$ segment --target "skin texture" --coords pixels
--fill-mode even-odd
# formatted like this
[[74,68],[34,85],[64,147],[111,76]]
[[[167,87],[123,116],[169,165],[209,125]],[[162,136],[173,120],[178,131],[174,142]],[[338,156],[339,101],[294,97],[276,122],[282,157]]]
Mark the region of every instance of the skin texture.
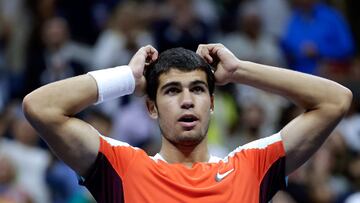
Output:
[[[171,162],[179,162],[181,157],[187,160],[192,160],[194,155],[198,157],[198,161],[208,161],[207,144],[205,139],[207,132],[210,119],[210,114],[214,106],[213,97],[209,92],[205,72],[200,70],[185,72],[175,69],[173,69],[166,73],[161,74],[159,78],[159,87],[157,91],[156,104],[148,99],[147,104],[150,116],[154,119],[158,119],[163,138],[162,147],[160,152],[165,158]],[[198,119],[191,124],[178,121],[183,116],[193,116]],[[202,149],[200,154],[196,149]],[[195,155],[198,154],[202,156]]]
[[[286,97],[305,110],[305,112],[286,125],[281,131],[282,138],[286,153],[286,171],[288,175],[303,163],[318,149],[348,110],[352,99],[352,93],[346,88],[332,81],[325,79],[289,70],[239,60],[226,48],[220,44],[208,44],[206,45],[199,45],[197,53],[209,63],[216,65],[215,78],[218,85],[226,84],[230,82],[245,84]],[[98,132],[88,124],[74,117],[78,112],[97,101],[97,85],[94,79],[88,75],[82,75],[46,85],[32,92],[24,98],[23,107],[25,115],[32,125],[46,141],[58,157],[66,163],[80,175],[86,175],[87,171],[95,161],[99,147]],[[147,105],[151,117],[158,120],[163,134],[162,147],[160,152],[169,163],[181,163],[190,167],[194,162],[208,161],[209,157],[206,137],[209,115],[213,107],[213,99],[205,87],[205,93],[191,87],[194,81],[206,82],[205,73],[200,71],[183,72],[174,70],[160,76],[160,85],[158,90],[156,103],[148,100]],[[143,95],[146,82],[143,74],[146,63],[154,61],[158,56],[157,50],[150,46],[140,48],[130,61],[129,66],[133,73],[136,85],[135,93]],[[190,127],[178,122],[178,117],[185,113],[195,114],[199,120]],[[178,88],[165,93],[162,87],[171,82],[176,82]]]
[[350,106],[352,98],[352,94],[350,90],[332,81],[326,79],[289,70],[239,60],[226,48],[221,44],[210,44],[206,45],[200,45],[197,51],[208,63],[212,63],[216,58],[220,61],[217,65],[217,70],[215,73],[215,78],[219,84],[226,84],[230,82],[246,84],[251,86],[283,96],[292,101],[297,105],[306,111],[294,119],[281,130],[281,134],[286,153],[286,173],[289,174],[304,163],[322,144],[348,110]]
[[[73,116],[79,112],[97,101],[98,93],[97,85],[94,79],[89,75],[81,75],[49,84],[41,87],[28,94],[23,100],[23,110],[26,117],[33,127],[38,131],[40,135],[47,143],[55,154],[75,171],[80,175],[85,176],[96,159],[100,143],[97,131],[87,123]],[[151,46],[145,46],[138,50],[131,60],[129,64],[136,82],[136,87],[135,92],[140,95],[144,94],[145,80],[143,72],[146,62],[152,62],[157,58],[158,52]]]

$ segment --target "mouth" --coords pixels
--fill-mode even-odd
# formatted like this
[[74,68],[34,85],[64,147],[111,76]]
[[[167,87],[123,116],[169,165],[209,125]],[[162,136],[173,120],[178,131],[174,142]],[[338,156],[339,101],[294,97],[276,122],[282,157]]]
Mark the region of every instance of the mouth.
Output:
[[195,126],[199,120],[195,115],[191,114],[184,114],[186,115],[182,115],[178,120],[178,121],[183,128],[184,126],[184,128],[189,130],[193,128],[194,126],[195,128]]

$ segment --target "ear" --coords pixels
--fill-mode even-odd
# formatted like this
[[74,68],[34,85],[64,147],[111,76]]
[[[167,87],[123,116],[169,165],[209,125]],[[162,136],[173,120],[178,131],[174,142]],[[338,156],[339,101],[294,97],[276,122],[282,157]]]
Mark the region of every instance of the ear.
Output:
[[153,101],[148,98],[146,98],[146,104],[149,116],[153,119],[157,119],[158,117],[158,112],[157,107],[155,103],[155,101]]
[[211,115],[214,111],[214,95],[211,95],[210,98],[210,103],[211,101],[210,108]]

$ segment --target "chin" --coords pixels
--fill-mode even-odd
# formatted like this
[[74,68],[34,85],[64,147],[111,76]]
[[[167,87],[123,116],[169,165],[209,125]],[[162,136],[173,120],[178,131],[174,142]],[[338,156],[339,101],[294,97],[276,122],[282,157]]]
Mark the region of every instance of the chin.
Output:
[[[177,128],[170,130],[166,130],[164,131],[160,126],[160,130],[164,138],[174,145],[181,146],[185,146],[189,147],[198,145],[199,144],[203,141],[206,136],[207,132],[203,133],[202,134],[203,131],[199,128],[194,128],[186,130],[187,129],[175,127]],[[163,133],[165,132],[170,132],[169,134]]]
[[202,142],[202,140],[206,137],[202,135],[201,134],[189,131],[187,131],[182,133],[180,134],[182,135],[178,135],[175,139],[176,139],[176,143],[179,144],[189,146],[197,145]]

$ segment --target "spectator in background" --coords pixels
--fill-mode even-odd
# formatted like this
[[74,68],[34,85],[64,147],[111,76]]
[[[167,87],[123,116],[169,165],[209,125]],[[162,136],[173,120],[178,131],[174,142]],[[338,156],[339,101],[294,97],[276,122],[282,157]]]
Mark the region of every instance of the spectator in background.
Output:
[[101,31],[106,28],[108,19],[110,18],[111,12],[121,1],[122,0],[95,0],[93,3],[92,10],[91,14],[92,12],[93,22],[98,30]]
[[79,186],[77,177],[74,171],[72,170],[65,164],[54,156],[53,157],[46,174],[46,179],[48,186],[51,191],[51,203],[88,203],[95,202],[89,193],[85,188]]
[[[142,46],[149,44],[153,44],[154,40],[152,34],[147,29],[147,23],[142,14],[147,15],[147,5],[140,5],[139,3],[132,1],[120,2],[114,9],[112,14],[108,22],[108,26],[100,35],[95,44],[93,52],[94,54],[92,60],[92,71],[102,67],[111,67],[127,63],[135,52]],[[116,119],[117,114],[121,111],[123,104],[130,102],[131,98],[129,97],[124,97],[119,101],[109,101],[99,106],[100,110],[109,115],[112,119]]]
[[238,5],[243,2],[245,1],[243,0],[229,0],[225,1],[219,0],[214,0],[216,1],[212,1],[217,5],[219,17],[220,19],[219,18],[220,24],[219,22],[220,30],[223,33],[227,33],[235,30],[236,25],[236,21],[233,20],[236,19],[236,18],[238,10]]
[[219,24],[220,17],[219,17],[216,6],[213,0],[193,0],[192,5],[198,18],[207,25],[210,29],[214,29],[218,28]]
[[132,97],[132,101],[123,108],[122,110],[115,113],[114,122],[114,129],[109,136],[118,140],[122,140],[136,147],[140,147],[150,154],[155,154],[160,147],[160,136],[158,136],[160,133],[155,121],[150,118],[146,112],[145,100],[142,98]]
[[348,169],[349,179],[353,181],[351,181],[352,185],[352,189],[349,193],[349,195],[344,198],[346,200],[343,202],[348,203],[356,203],[360,201],[360,156],[359,154],[355,154],[357,155],[352,156],[349,162]]
[[26,6],[26,0],[0,0],[0,30],[4,51],[5,58],[7,62],[7,70],[15,74],[21,73],[25,67],[25,53],[26,47],[29,37],[30,31],[32,27],[32,19],[29,12],[28,8]]
[[357,102],[358,101],[354,100],[351,107],[346,116],[339,124],[336,130],[341,135],[349,149],[354,152],[360,154],[360,115],[356,108],[357,108]]
[[[320,74],[327,74],[322,72],[327,72],[331,69],[344,69],[351,58],[353,56],[354,48],[352,37],[348,26],[339,12],[318,0],[293,0],[294,9],[293,9],[291,18],[282,40],[282,43],[289,60],[289,65],[296,70],[307,73],[319,75]],[[327,66],[326,70],[320,70],[320,65]]]
[[84,1],[64,0],[44,0],[49,1],[55,3],[56,14],[64,18],[68,23],[69,28],[71,31],[72,37],[75,41],[87,44],[93,44],[98,36],[100,31],[99,24],[99,17],[101,18],[98,13],[96,6],[101,3],[112,6],[114,1],[121,1],[119,0],[88,0]]
[[93,69],[97,69],[101,67],[111,67],[128,62],[133,54],[142,46],[149,44],[153,44],[153,38],[150,33],[146,29],[144,22],[140,21],[141,6],[135,2],[127,2],[118,4],[110,18],[108,23],[108,27],[101,33],[94,47]]
[[266,116],[263,107],[256,103],[251,103],[253,104],[248,104],[242,107],[240,117],[236,126],[236,128],[231,135],[227,137],[227,141],[225,145],[226,146],[233,149],[237,146],[241,146],[252,141],[259,139],[265,136],[261,130]]
[[37,134],[31,126],[26,120],[23,115],[18,102],[9,110],[10,115],[13,119],[10,125],[9,134],[13,140],[6,140],[2,145],[0,149],[3,155],[7,156],[12,162],[17,172],[17,184],[28,193],[35,203],[46,203],[50,202],[48,188],[46,187],[45,178],[46,170],[49,164],[50,158],[49,152],[38,147],[39,138]]
[[[309,187],[309,191],[311,202],[326,203],[330,202],[335,199],[340,194],[337,192],[342,192],[346,189],[347,185],[345,184],[341,184],[340,180],[333,174],[334,169],[335,165],[335,159],[336,159],[328,143],[330,142],[326,142],[323,147],[316,152],[313,157],[308,163],[306,167],[306,172],[307,176],[306,178],[306,182]],[[329,139],[333,139],[330,136]]]
[[71,40],[68,28],[67,23],[64,19],[58,17],[54,17],[45,22],[42,28],[42,41],[44,46],[42,50],[34,53],[34,56],[30,58],[28,65],[26,77],[26,88],[32,89],[38,86],[52,82],[69,77],[75,76],[85,72],[84,67],[90,66],[90,60],[92,57],[92,51],[87,46],[78,43]]
[[237,127],[240,112],[239,111],[239,107],[236,100],[236,90],[235,85],[229,83],[228,85],[216,87],[216,97],[214,98],[214,102],[217,106],[211,116],[211,119],[208,131],[208,141],[209,149],[210,153],[216,156],[223,157],[236,148],[234,145],[239,142],[228,145],[227,137],[232,137],[233,130]]
[[[263,28],[263,24],[260,12],[261,11],[259,2],[255,1],[251,1],[240,4],[238,12],[238,26],[236,32],[225,35],[220,41],[234,53],[239,58],[245,60],[254,61],[265,64],[284,67],[285,60],[280,49],[275,41],[274,37],[264,32]],[[250,106],[254,103],[259,106],[263,107],[263,113],[264,119],[260,127],[259,134],[260,137],[274,131],[276,127],[275,127],[280,115],[281,108],[288,103],[283,98],[252,87],[239,84],[236,85],[237,90],[236,94],[237,100],[240,106]]]
[[4,0],[0,0],[0,110],[11,97],[21,96],[23,85],[22,74],[26,66],[26,48],[29,38],[30,30],[32,29],[33,21],[28,8],[26,7],[27,1],[23,0],[14,0],[10,1]]
[[53,18],[45,23],[43,30],[43,38],[46,50],[45,51],[45,61],[46,69],[42,72],[41,79],[42,84],[45,84],[82,73],[82,66],[89,66],[89,58],[91,58],[91,54],[90,50],[75,42],[70,41],[69,32],[66,21],[61,18]]
[[284,32],[284,30],[288,22],[290,15],[290,10],[289,1],[287,0],[256,0],[259,4],[260,8],[260,13],[265,33],[266,33],[272,36],[277,40],[279,40]]
[[3,203],[31,203],[33,202],[28,194],[21,188],[17,185],[15,180],[16,178],[16,169],[9,158],[0,153],[0,202]]
[[250,1],[244,3],[239,6],[237,21],[237,29],[235,32],[225,35],[220,41],[232,51],[237,57],[242,59],[270,65],[284,67],[285,61],[281,51],[276,42],[272,36],[264,32],[263,26],[263,22],[261,16],[260,4],[256,1]]
[[208,43],[210,36],[211,32],[206,25],[197,15],[194,9],[193,4],[193,0],[167,0],[165,8],[166,14],[163,18],[158,20],[154,25],[153,30],[155,34],[156,44],[157,47],[160,52],[170,48],[177,47],[183,47],[192,50],[196,50],[197,46],[202,43]]

